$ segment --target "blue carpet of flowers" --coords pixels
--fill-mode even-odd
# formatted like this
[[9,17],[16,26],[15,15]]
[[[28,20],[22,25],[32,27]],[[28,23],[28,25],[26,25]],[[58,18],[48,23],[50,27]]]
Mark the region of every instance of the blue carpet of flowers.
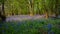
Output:
[[18,21],[12,22],[6,22],[2,24],[0,24],[0,33],[3,34],[60,34],[60,25],[59,27],[60,23],[60,19],[54,19],[56,20],[49,19],[47,20],[28,20],[17,22]]

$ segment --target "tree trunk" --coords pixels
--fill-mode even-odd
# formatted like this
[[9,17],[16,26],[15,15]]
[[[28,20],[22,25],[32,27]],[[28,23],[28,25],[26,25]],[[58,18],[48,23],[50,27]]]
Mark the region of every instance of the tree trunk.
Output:
[[55,15],[57,18],[59,13],[58,10],[58,0],[56,0],[56,3],[55,6],[56,4],[55,8],[56,12],[55,10]]
[[4,7],[4,2],[2,2],[2,14],[5,14]]
[[33,16],[33,10],[34,12],[33,8],[34,10],[33,5],[33,0],[28,0],[28,4],[29,8],[30,16]]
[[6,19],[4,8],[4,0],[3,0],[2,5],[2,13],[1,17],[2,21],[5,21]]
[[48,12],[45,12],[46,16],[45,15],[46,19],[48,19],[49,15],[48,16]]
[[59,13],[58,14],[56,11],[55,16],[58,17]]

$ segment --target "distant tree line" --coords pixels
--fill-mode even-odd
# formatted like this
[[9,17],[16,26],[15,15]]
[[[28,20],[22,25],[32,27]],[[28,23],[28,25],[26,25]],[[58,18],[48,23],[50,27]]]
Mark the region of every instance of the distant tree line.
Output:
[[[45,14],[46,15],[46,19],[47,18],[51,15],[55,14],[56,18],[60,13],[60,0],[0,0],[0,7],[1,5],[2,9],[0,9],[2,11],[0,11],[2,15],[6,16],[19,15],[30,15],[31,16],[39,14],[40,15]],[[1,16],[0,15],[0,17],[1,17]]]

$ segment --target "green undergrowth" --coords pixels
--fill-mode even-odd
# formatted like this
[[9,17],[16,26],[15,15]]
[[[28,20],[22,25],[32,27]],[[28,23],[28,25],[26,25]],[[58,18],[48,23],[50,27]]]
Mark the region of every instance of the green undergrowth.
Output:
[[[17,21],[13,22],[15,21],[11,22],[7,22],[3,23],[1,29],[0,29],[3,33],[4,34],[41,34],[50,32],[50,34],[60,34],[60,25],[59,27],[60,23],[60,19],[40,19],[42,20],[36,19],[38,20],[28,20],[22,21],[18,22],[20,21]],[[50,23],[50,27],[49,25]]]

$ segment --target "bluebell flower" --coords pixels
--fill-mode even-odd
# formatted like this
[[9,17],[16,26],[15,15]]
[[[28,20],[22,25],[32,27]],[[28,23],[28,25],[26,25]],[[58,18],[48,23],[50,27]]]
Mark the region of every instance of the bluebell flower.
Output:
[[52,33],[51,32],[52,25],[50,24],[48,24],[48,34]]
[[48,24],[48,29],[51,29],[52,27],[52,25],[50,24]]
[[2,30],[2,33],[5,34],[5,32],[6,31]]
[[33,25],[30,25],[30,28],[33,28]]
[[8,25],[5,25],[5,28],[8,29]]
[[11,26],[14,26],[14,23],[11,23]]
[[0,24],[0,29],[2,26],[2,24]]
[[50,32],[49,30],[48,34],[52,33]]
[[54,34],[54,32],[51,33]]
[[44,25],[43,28],[46,28],[48,26]]

